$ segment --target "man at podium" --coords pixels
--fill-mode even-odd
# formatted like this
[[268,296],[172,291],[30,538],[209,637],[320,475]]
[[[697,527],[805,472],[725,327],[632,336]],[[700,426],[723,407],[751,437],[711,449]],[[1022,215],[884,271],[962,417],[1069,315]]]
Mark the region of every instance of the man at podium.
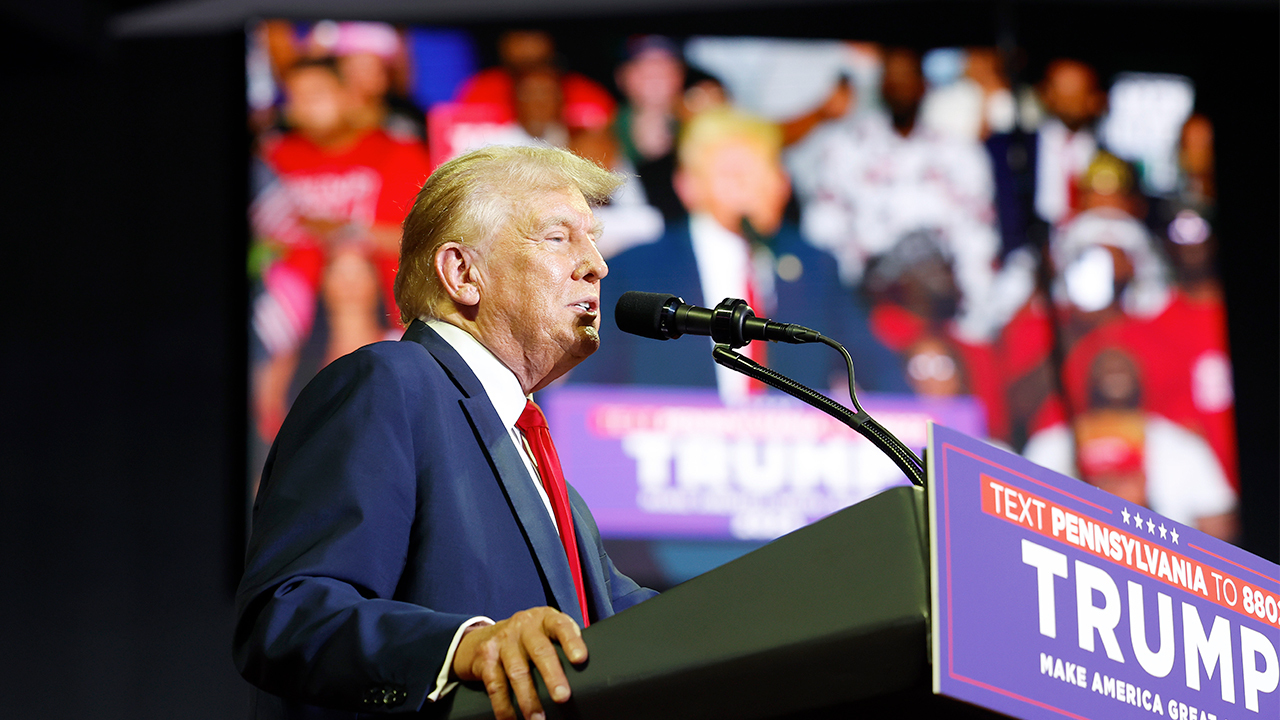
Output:
[[607,199],[621,179],[570,153],[546,148],[487,148],[447,162],[426,181],[405,222],[395,296],[408,331],[400,341],[375,343],[334,361],[301,392],[271,449],[255,504],[244,578],[238,591],[234,657],[243,676],[255,685],[255,718],[354,718],[356,713],[398,709],[444,710],[438,701],[459,681],[482,681],[498,718],[516,718],[511,692],[523,718],[542,715],[529,666],[536,666],[555,702],[567,701],[570,691],[553,642],[575,663],[587,659],[580,629],[654,595],[618,572],[604,551],[595,522],[579,495],[566,485],[540,410],[529,397],[578,364],[599,347],[600,285],[608,270],[594,243],[600,231],[589,206]]

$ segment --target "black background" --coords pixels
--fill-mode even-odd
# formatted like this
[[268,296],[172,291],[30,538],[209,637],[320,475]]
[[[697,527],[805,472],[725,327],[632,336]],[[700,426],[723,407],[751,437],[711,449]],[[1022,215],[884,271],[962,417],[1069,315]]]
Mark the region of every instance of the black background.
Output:
[[[106,30],[112,15],[150,4],[133,0],[59,0],[3,11],[3,174],[2,343],[0,530],[0,715],[6,718],[243,718],[249,696],[230,659],[231,595],[239,568],[243,533],[246,378],[246,225],[248,133],[245,126],[243,34],[227,33],[123,40]],[[1274,561],[1280,554],[1279,354],[1280,186],[1280,64],[1276,47],[1280,16],[1275,4],[889,1],[640,16],[608,14],[549,22],[568,61],[605,52],[595,22],[642,31],[839,37],[923,44],[989,44],[1011,36],[1026,52],[1029,78],[1047,57],[1067,53],[1095,61],[1105,74],[1118,69],[1180,72],[1195,80],[1199,108],[1216,122],[1219,169],[1221,264],[1226,286],[1239,421],[1246,548]],[[516,21],[541,21],[532,13],[515,12]],[[494,33],[500,24],[488,20],[478,31]]]

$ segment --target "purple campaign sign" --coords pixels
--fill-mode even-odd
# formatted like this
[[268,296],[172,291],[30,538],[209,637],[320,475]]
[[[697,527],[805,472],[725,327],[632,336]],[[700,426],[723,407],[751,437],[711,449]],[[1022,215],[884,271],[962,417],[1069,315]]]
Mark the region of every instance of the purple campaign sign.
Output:
[[[890,487],[908,482],[894,464],[870,443],[843,424],[793,398],[769,394],[742,405],[724,406],[715,390],[689,390],[604,386],[564,386],[546,391],[538,398],[546,413],[568,481],[584,496],[604,536],[640,538],[773,539]],[[911,447],[924,448],[929,420],[946,422],[980,435],[985,429],[981,407],[970,398],[928,402],[914,397],[868,395],[860,398],[867,411]]]
[[1242,550],[1083,483],[1045,469],[948,428],[933,425],[929,445],[929,487],[932,554],[934,691],[1025,720],[1046,718],[1220,720],[1279,718],[1280,568]]

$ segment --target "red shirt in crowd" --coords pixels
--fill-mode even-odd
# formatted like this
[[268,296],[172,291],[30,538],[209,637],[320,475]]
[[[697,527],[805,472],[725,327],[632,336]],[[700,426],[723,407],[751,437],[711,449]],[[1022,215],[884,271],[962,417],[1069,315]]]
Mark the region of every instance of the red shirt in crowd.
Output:
[[[962,340],[953,333],[946,333],[948,342],[957,350],[968,385],[968,391],[982,402],[987,413],[988,435],[995,438],[1007,439],[1010,429],[1000,364],[994,349],[990,344],[977,344]],[[900,354],[925,337],[929,327],[925,319],[900,306],[881,302],[873,308],[869,320],[873,334],[889,348]]]
[[[348,147],[335,151],[321,147],[297,133],[286,134],[267,146],[264,157],[280,179],[292,213],[297,218],[349,226],[353,236],[376,225],[400,225],[407,213],[419,189],[430,173],[430,163],[425,149],[420,143],[395,140],[379,129],[368,131]],[[281,223],[282,232],[272,233],[286,245],[285,262],[298,271],[314,288],[318,287],[326,260],[324,241],[308,232],[297,222]],[[370,253],[378,272],[387,310],[396,316],[392,287],[399,255],[384,248],[376,248]]]
[[[1125,316],[1093,329],[1068,349],[1062,373],[1063,382],[1071,407],[1077,412],[1086,409],[1090,366],[1101,351],[1115,346],[1135,359],[1142,381],[1142,407],[1180,424],[1202,436],[1214,450],[1231,484],[1239,486],[1233,395],[1226,333],[1225,310],[1220,300],[1194,300],[1176,289],[1168,306],[1159,315],[1148,319]],[[1014,381],[1049,359],[1053,333],[1044,304],[1031,303],[1015,316],[1003,333],[1001,358],[1006,381]],[[1066,420],[1066,409],[1057,394],[1050,394],[1030,421],[1029,433]]]

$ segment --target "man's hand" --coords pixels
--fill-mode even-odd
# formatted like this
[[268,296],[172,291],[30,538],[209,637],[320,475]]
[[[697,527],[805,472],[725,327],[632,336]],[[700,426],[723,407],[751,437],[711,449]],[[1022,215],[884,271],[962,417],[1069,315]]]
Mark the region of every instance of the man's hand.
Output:
[[566,614],[549,607],[538,607],[516,613],[511,617],[490,626],[479,626],[467,632],[459,643],[452,666],[453,676],[462,681],[479,680],[483,681],[497,720],[516,720],[517,716],[509,698],[513,690],[522,715],[528,720],[542,720],[544,716],[530,669],[531,661],[538,670],[555,702],[562,703],[570,698],[570,689],[552,641],[558,642],[571,662],[578,664],[587,660],[587,650],[576,622]]

